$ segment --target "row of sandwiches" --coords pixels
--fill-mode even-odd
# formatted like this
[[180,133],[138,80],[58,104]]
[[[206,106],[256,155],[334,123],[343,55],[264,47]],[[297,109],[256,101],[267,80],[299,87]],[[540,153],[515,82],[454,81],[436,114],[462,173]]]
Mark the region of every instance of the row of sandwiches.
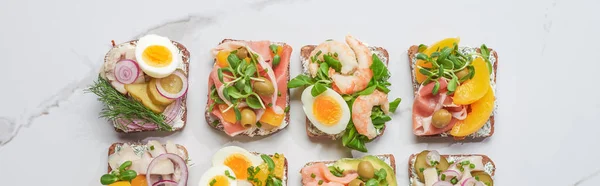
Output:
[[[369,151],[365,145],[383,134],[401,100],[400,98],[388,98],[392,83],[388,65],[390,60],[388,51],[384,47],[371,46],[348,34],[343,41],[326,40],[317,45],[306,45],[301,48],[300,55],[301,74],[292,78],[290,74],[292,47],[282,42],[225,39],[210,51],[213,56],[212,69],[208,75],[207,102],[204,115],[209,126],[229,136],[266,136],[280,131],[289,125],[290,111],[290,89],[302,89],[301,100],[306,118],[306,132],[309,137],[334,140],[339,140],[344,147],[363,152]],[[412,132],[419,137],[436,137],[456,140],[490,137],[494,132],[496,74],[498,54],[484,45],[477,47],[460,46],[460,38],[447,38],[430,45],[413,45],[407,52],[414,93],[412,112]],[[110,121],[117,132],[128,133],[152,131],[180,131],[187,125],[187,97],[190,57],[190,52],[180,43],[159,35],[146,35],[137,40],[113,45],[105,57],[98,79],[87,91],[94,93],[105,106],[99,115]],[[437,156],[430,152],[434,158],[425,162],[432,170],[418,163],[414,184],[434,185],[433,173],[439,177],[436,182],[445,182],[439,176],[445,171],[450,171],[459,185],[471,174],[460,173],[461,167],[453,166],[440,167],[446,158],[456,160],[457,156]],[[109,176],[116,183],[122,176],[119,172],[126,172],[132,168],[140,172],[162,154],[178,154],[182,156],[162,157],[159,165],[170,166],[181,171],[184,165],[174,166],[180,158],[185,160],[188,154],[176,150],[178,146],[167,143],[161,153],[133,153],[145,162],[122,167]],[[177,182],[176,173],[166,172],[159,180]],[[480,171],[490,158],[484,158],[472,168],[466,170]],[[269,183],[279,183],[283,178],[272,175],[268,171]],[[156,148],[160,145],[142,146],[129,145],[132,149]],[[316,181],[336,182],[337,178],[324,178]],[[368,185],[369,179],[358,178]],[[269,162],[279,160],[271,156]],[[459,172],[460,177],[451,171]]]
[[[157,141],[151,140],[145,144],[139,143],[115,143],[109,148],[108,163],[108,173],[103,175],[100,180],[103,185],[120,186],[137,186],[176,185],[181,186],[188,185],[188,168],[191,164],[186,148],[168,141],[164,145]],[[282,186],[288,185],[288,160],[283,153],[267,154],[252,152],[237,146],[227,146],[217,151],[212,158],[212,166],[205,171],[200,177],[199,186],[235,186],[239,185]],[[441,155],[435,150],[430,151],[426,150],[419,153],[413,154],[408,158],[408,176],[411,186],[494,186],[495,163],[487,156],[475,154],[467,155]],[[390,154],[368,155],[358,158],[344,158],[333,161],[319,161],[306,163],[300,171],[302,186],[363,186],[367,185],[378,186],[396,186],[396,161],[394,156]]]

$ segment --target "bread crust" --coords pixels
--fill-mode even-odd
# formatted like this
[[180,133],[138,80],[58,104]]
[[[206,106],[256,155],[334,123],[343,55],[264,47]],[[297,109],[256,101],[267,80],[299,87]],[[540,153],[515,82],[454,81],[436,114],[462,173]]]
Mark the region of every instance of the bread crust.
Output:
[[[211,121],[212,114],[209,111],[210,90],[208,90],[207,97],[207,102],[205,108],[205,118],[206,122],[210,127],[222,132],[225,133],[223,124],[217,119],[218,120],[215,120],[220,122],[215,125],[213,125]],[[247,136],[251,137],[258,136],[268,136],[277,133],[281,131],[289,126],[290,115],[289,111],[285,113],[285,117],[284,120],[287,124],[284,128],[276,129],[269,131],[266,133],[261,135],[261,134],[256,131],[260,130],[258,129],[252,132],[253,135],[249,135],[245,133],[238,134],[237,136]],[[286,104],[289,108],[290,104],[290,90],[291,89],[287,88],[287,93]],[[219,45],[226,42],[233,41],[245,41],[243,40],[227,39],[223,39],[219,44]],[[290,79],[290,75],[291,57],[290,59],[290,65],[288,65],[287,74],[288,80],[287,78],[288,83]],[[272,42],[271,40],[271,43],[277,43],[285,45],[283,46],[287,45],[287,43],[279,42]]]
[[[117,146],[125,144],[126,143],[122,143],[118,142],[120,143],[114,143],[109,147],[108,151],[108,155],[107,157],[115,153],[116,152],[116,148]],[[184,152],[185,157],[189,157],[188,151],[187,150],[184,146],[177,144],[176,143],[177,148]],[[112,170],[109,164],[108,166],[108,172],[109,174]],[[142,143],[138,143],[140,142],[136,143],[127,143],[130,144],[142,145]],[[166,144],[161,144],[164,146],[166,146]]]
[[[310,121],[307,117],[305,123],[305,129],[307,134],[310,138],[317,139],[327,139],[336,140],[340,138],[343,134],[343,132],[339,134],[334,135],[328,134],[320,134],[312,132],[311,129],[314,130],[318,130]],[[306,45],[301,48],[300,56],[300,60],[306,59],[310,59],[310,55],[313,50],[318,46],[316,45]],[[382,47],[378,47],[374,46],[373,47],[375,50],[380,52],[385,56],[387,60],[385,60],[386,66],[389,64],[389,54],[387,50]],[[379,135],[372,139],[373,140],[383,135],[385,131],[387,125],[384,125]],[[303,67],[302,65],[302,71],[305,72],[308,70]]]
[[[412,56],[416,55],[418,52],[418,45],[412,45],[407,52],[408,56],[408,60],[411,73],[411,80],[413,88],[413,96],[416,97],[420,84],[416,83],[415,76],[416,76],[413,64],[415,63],[413,60]],[[490,52],[491,55],[496,59],[494,64],[493,65],[494,79],[494,83],[496,83],[497,79],[497,66],[499,61],[497,52],[491,48],[489,48]],[[468,138],[472,138],[481,139],[490,137],[494,134],[495,124],[495,115],[491,115],[489,119],[490,121],[491,127],[489,135],[485,137],[477,136],[479,137],[470,137]],[[417,137],[439,138],[454,138],[449,133],[448,136],[443,136],[440,134],[436,134],[438,135],[425,135],[419,136]],[[478,53],[480,52],[480,48],[475,48]],[[457,138],[460,139],[464,139],[462,138]]]
[[[486,155],[478,154],[459,154],[455,155],[440,155],[442,156],[446,158],[447,158],[450,156],[468,157],[469,156],[481,156],[482,158],[482,162],[484,165],[488,163],[490,163],[492,164],[494,168],[492,171],[491,176],[494,176],[495,174],[496,169],[496,165],[492,160],[491,158]],[[414,168],[414,163],[413,165],[412,159],[416,157],[419,154],[417,153],[415,154],[411,154],[408,159],[408,176],[409,180],[412,179],[412,172]]]
[[[186,47],[182,44],[178,42],[174,41],[171,42],[181,51],[182,55],[182,62],[184,63],[187,77],[189,77],[189,67],[190,53]],[[173,132],[183,130],[187,124],[187,92],[181,99],[183,107],[184,108],[182,118],[181,118],[184,124],[181,128],[174,129],[171,131],[166,131],[169,132]],[[140,132],[159,131],[159,129],[153,130],[134,131],[126,132],[119,129],[113,124],[113,126],[116,132],[123,133],[136,133]],[[115,44],[111,50],[118,46],[126,44],[136,45],[136,44],[138,40],[133,40],[126,42],[116,45]],[[105,64],[109,58],[110,49],[105,56],[104,61]],[[114,123],[114,120],[110,122]]]

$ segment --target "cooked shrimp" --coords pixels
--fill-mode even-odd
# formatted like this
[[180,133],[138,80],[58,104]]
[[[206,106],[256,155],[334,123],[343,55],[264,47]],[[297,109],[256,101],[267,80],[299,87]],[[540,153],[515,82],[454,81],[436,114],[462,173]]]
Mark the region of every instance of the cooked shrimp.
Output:
[[381,106],[381,108],[385,114],[389,114],[389,103],[386,94],[377,90],[375,90],[372,94],[363,96],[358,96],[354,102],[352,108],[352,120],[356,128],[359,133],[364,135],[371,139],[377,136],[377,133],[375,128],[370,117],[374,106]]
[[371,71],[370,67],[373,61],[370,49],[366,45],[350,35],[346,36],[346,41],[349,45],[356,55],[358,66],[357,70],[350,75],[341,74],[331,70],[329,72],[330,77],[333,81],[333,89],[342,94],[351,94],[365,89],[373,76],[372,69]]
[[[323,54],[332,54],[337,53],[337,57],[340,62],[342,66],[340,72],[343,74],[349,74],[353,72],[358,66],[357,59],[355,53],[349,46],[344,43],[336,41],[331,40],[323,42],[319,45],[311,52],[310,56],[316,56],[317,60],[323,61]],[[309,66],[309,70],[312,76],[315,77],[318,69],[319,64],[311,62]],[[317,56],[315,55],[320,54]]]

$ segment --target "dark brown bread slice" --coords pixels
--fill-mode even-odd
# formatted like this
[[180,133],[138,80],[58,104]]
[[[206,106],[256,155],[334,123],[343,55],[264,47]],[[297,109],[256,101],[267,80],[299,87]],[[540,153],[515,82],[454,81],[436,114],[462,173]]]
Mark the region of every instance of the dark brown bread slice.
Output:
[[[307,135],[312,138],[319,139],[330,139],[334,140],[339,139],[342,135],[344,133],[336,134],[338,135],[333,135],[322,133],[316,133],[312,131],[318,131],[318,129],[312,124],[308,118],[306,118],[306,123],[305,127]],[[316,45],[306,45],[301,48],[300,58],[302,62],[302,63],[309,62],[305,60],[311,59],[310,58],[310,53],[318,46]],[[381,54],[384,55],[387,60],[385,60],[386,66],[389,64],[389,54],[387,50],[381,47],[370,47],[370,49],[376,51]],[[376,137],[374,139],[384,134],[386,128],[385,124],[382,129],[380,134]],[[309,69],[304,69],[305,67],[303,64],[302,69],[303,67],[303,72],[307,72],[308,70]]]
[[[122,145],[125,143],[114,143],[109,147],[108,152],[108,157],[116,152],[116,148],[118,145]],[[183,152],[184,152],[185,156],[189,158],[189,155],[187,150],[184,146],[177,144],[176,143],[177,148]],[[109,174],[112,170],[109,164],[108,166],[108,172]],[[141,143],[127,143],[130,144],[130,145],[133,144],[141,145]],[[167,144],[163,144],[164,147]]]
[[[416,62],[413,61],[413,56],[417,54],[418,52],[418,45],[414,45],[409,48],[408,53],[407,51],[408,55],[409,66],[411,70],[411,80],[413,87],[413,95],[416,96],[419,88],[420,84],[416,82],[415,76],[416,76],[414,69],[412,64]],[[496,51],[490,48],[489,47],[490,53],[495,59],[496,59],[494,65],[493,63],[494,79],[494,83],[496,82],[497,78],[497,73],[498,55]],[[490,120],[491,128],[489,135],[486,137],[490,137],[494,134],[495,116],[496,115],[491,115],[489,119]],[[436,137],[443,138],[443,136],[439,135],[431,135],[429,136],[418,136],[421,137]],[[477,52],[481,52],[479,48],[476,48]],[[480,138],[487,138],[485,137],[477,137]],[[448,137],[453,137],[450,135],[448,135]],[[459,139],[464,139],[462,138],[456,138]]]
[[[492,171],[491,176],[493,176],[495,175],[496,167],[495,163],[486,155],[476,154],[461,154],[459,155],[441,155],[446,158],[447,158],[450,156],[468,157],[469,156],[481,156],[483,165],[488,164],[490,161],[494,168]],[[414,158],[419,154],[417,153],[418,154],[413,154],[409,157],[408,162],[408,173],[409,181],[412,177],[412,172],[414,168],[413,159]]]
[[[395,175],[397,171],[396,169],[396,165],[395,158],[392,154],[383,154],[381,155],[374,155],[377,157],[381,159],[382,159],[386,158],[390,160],[390,164],[389,164],[392,168],[394,172]],[[303,167],[311,166],[312,165],[318,163],[331,164],[335,163],[337,161],[315,161],[317,162],[312,162],[306,163]],[[301,169],[300,172],[301,174]]]
[[[214,128],[217,130],[224,132],[224,127],[222,123],[213,124],[213,117],[209,110],[210,104],[209,106],[208,102],[210,98],[210,91],[212,90],[208,90],[207,97],[207,103],[205,109],[205,119],[207,123],[210,127]],[[240,135],[251,136],[249,137],[258,136],[265,136],[274,134],[289,126],[290,115],[287,111],[284,120],[287,124],[284,128],[271,130],[264,134],[260,134],[258,129],[252,132],[252,136],[244,133],[238,134]],[[290,104],[290,92],[288,87],[287,92],[286,105],[289,106]],[[289,83],[290,77],[290,71],[291,57],[288,65],[287,74],[288,79],[287,80]],[[218,44],[221,44],[230,41],[241,41],[243,40],[225,39]],[[286,43],[280,42],[272,42],[270,43],[277,44],[287,45]],[[219,121],[217,117],[216,121]]]
[[[180,43],[175,41],[171,42],[181,51],[182,55],[182,62],[185,64],[186,74],[189,78],[189,64],[190,54],[186,47]],[[173,131],[176,131],[183,130],[187,124],[187,93],[180,99],[182,99],[183,111],[182,120],[184,124],[181,128],[174,129]],[[153,130],[136,131],[126,132],[121,130],[115,127],[114,126],[115,131],[119,132],[120,133],[133,133],[142,132],[155,131],[159,129]],[[113,48],[120,45],[127,43],[134,45],[136,45],[136,44],[138,40],[133,40],[118,45],[114,45]],[[105,62],[109,59],[108,52],[105,56],[104,61]]]

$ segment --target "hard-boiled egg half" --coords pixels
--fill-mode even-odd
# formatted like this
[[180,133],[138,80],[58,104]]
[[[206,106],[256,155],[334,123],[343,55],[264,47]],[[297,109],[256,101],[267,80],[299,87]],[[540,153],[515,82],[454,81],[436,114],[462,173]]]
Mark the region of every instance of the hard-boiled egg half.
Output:
[[238,181],[247,181],[248,175],[248,168],[252,166],[256,167],[256,166],[260,165],[263,161],[259,156],[255,155],[240,147],[234,146],[229,146],[221,149],[214,154],[212,160],[213,166],[226,166],[230,168],[235,174]]
[[301,99],[303,104],[303,108],[306,115],[310,122],[321,131],[328,134],[338,134],[345,130],[350,118],[350,109],[340,94],[329,88],[318,96],[313,97],[311,93],[313,86],[309,86],[303,91]]
[[200,180],[199,185],[200,186],[237,186],[237,181],[232,178],[236,178],[236,176],[230,168],[226,166],[212,166],[208,171],[203,174]]
[[162,78],[167,76],[173,73],[181,62],[181,57],[178,48],[173,44],[171,40],[165,37],[160,36],[156,35],[146,35],[138,40],[137,45],[135,51],[135,55],[138,63],[141,69],[148,75],[155,78]]

